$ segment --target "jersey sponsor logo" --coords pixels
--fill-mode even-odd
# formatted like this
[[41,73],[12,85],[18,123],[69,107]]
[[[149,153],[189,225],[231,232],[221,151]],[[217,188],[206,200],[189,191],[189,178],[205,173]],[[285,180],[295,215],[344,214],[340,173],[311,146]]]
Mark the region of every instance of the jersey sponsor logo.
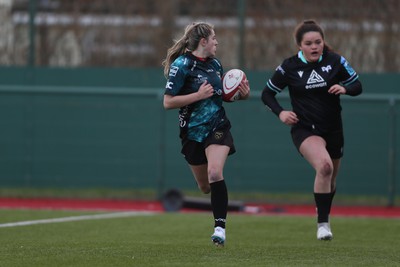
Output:
[[184,128],[186,125],[186,121],[184,116],[183,115],[179,115],[179,124],[181,128]]
[[168,81],[166,84],[166,87],[164,88],[171,90],[172,90],[173,82]]
[[352,68],[344,57],[341,57],[341,63],[346,70],[347,70],[348,74],[352,76],[353,75],[355,75],[355,72],[353,68]]
[[171,77],[175,77],[179,69],[179,67],[173,66],[170,68],[169,75]]
[[326,86],[327,84],[323,78],[314,70],[313,70],[309,77],[307,81],[307,85],[304,87],[307,89],[311,89],[315,88],[322,87]]
[[197,61],[194,61],[193,63],[193,67],[192,65],[191,71],[195,71],[193,70],[195,69],[197,65]]
[[302,77],[304,72],[302,71],[298,71],[299,77],[301,78]]
[[179,119],[179,125],[182,129],[183,128],[187,125],[186,117],[187,119],[188,113],[188,107],[186,106],[179,115],[178,117]]
[[331,69],[332,71],[332,69],[331,65],[327,65],[326,67],[321,67],[321,68],[324,73],[325,70],[328,74]]
[[283,76],[285,73],[284,69],[280,66],[282,65],[279,65],[276,69],[276,71],[282,72],[281,73]]
[[314,70],[313,70],[310,76],[307,81],[307,84],[312,84],[322,82],[324,82],[324,79]]

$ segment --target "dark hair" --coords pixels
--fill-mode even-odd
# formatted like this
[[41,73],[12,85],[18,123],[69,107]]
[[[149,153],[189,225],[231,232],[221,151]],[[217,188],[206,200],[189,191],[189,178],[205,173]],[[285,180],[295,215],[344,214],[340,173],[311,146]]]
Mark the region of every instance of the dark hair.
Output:
[[326,44],[323,30],[322,29],[315,20],[304,20],[304,21],[296,26],[294,33],[294,37],[297,45],[300,46],[303,39],[304,35],[305,34],[309,32],[319,32],[321,35],[325,45],[323,50],[332,50],[330,46]]

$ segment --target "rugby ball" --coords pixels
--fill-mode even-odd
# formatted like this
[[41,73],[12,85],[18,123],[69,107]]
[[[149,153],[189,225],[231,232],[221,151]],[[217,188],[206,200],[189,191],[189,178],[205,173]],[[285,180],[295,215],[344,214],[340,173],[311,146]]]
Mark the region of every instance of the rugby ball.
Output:
[[242,81],[247,79],[245,74],[242,70],[238,69],[231,69],[224,74],[222,79],[223,93],[222,92],[223,101],[228,102],[233,102],[239,99],[240,96],[239,91],[239,86]]

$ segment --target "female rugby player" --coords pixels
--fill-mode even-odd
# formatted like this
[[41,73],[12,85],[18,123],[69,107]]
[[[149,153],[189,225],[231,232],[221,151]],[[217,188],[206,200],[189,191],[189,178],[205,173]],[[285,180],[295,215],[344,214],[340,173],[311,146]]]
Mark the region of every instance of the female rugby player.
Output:
[[[341,114],[340,95],[356,96],[362,92],[362,86],[357,74],[344,57],[337,54],[325,43],[324,33],[319,25],[314,20],[307,20],[297,26],[294,33],[295,40],[299,50],[297,54],[284,60],[276,69],[271,79],[269,79],[262,93],[262,101],[271,111],[277,115],[282,122],[290,126],[292,139],[300,154],[306,159],[316,172],[314,183],[314,197],[317,209],[318,220],[317,229],[317,239],[322,240],[331,240],[333,236],[329,221],[329,217],[332,203],[336,190],[336,179],[343,154],[344,139]],[[292,106],[292,110],[285,110],[278,102],[275,96],[286,87],[288,87]]]
[[[218,42],[212,25],[201,22],[191,24],[186,27],[184,35],[169,49],[164,63],[164,73],[168,80],[166,84],[163,104],[165,109],[179,109],[179,117],[180,135],[182,146],[181,152],[189,165],[200,190],[204,193],[211,193],[211,203],[214,219],[214,232],[211,238],[213,243],[219,246],[225,244],[225,224],[227,215],[228,195],[223,175],[223,170],[227,156],[235,152],[234,142],[230,131],[231,125],[222,105],[222,81],[223,69],[219,60],[215,58]],[[240,99],[247,99],[251,91],[247,80],[240,83]]]

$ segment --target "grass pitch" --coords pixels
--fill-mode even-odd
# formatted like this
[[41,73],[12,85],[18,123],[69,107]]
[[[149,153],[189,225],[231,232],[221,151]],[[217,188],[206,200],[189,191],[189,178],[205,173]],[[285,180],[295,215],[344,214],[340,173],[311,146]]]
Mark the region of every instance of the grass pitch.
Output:
[[[345,266],[400,266],[399,246],[400,242],[398,237],[400,221],[396,219],[359,218],[337,217],[332,218],[333,241],[316,241],[316,225],[314,217],[287,216],[282,215],[270,216],[236,214],[232,213],[228,214],[227,240],[224,248],[215,247],[211,242],[210,237],[213,230],[211,213],[163,213],[165,214],[141,215],[119,218],[97,219],[8,227],[0,228],[0,266],[38,266],[43,267],[52,266],[175,266]],[[29,210],[0,210],[0,224],[23,221],[96,214],[102,213],[94,212]]]

